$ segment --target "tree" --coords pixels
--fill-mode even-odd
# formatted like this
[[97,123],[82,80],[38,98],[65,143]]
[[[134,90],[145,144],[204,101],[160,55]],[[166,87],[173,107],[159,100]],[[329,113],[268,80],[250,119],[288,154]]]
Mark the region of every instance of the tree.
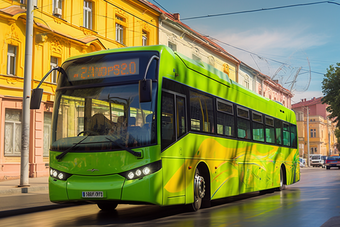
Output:
[[335,145],[338,151],[340,151],[340,131],[337,127],[337,129],[335,129],[335,136],[337,139],[337,143]]
[[337,128],[340,128],[340,121],[339,123],[340,115],[340,63],[337,63],[335,67],[332,65],[329,66],[322,82],[322,91],[324,95],[322,99],[322,103],[324,104],[328,104],[327,111],[330,112],[329,118],[333,123],[337,123]]

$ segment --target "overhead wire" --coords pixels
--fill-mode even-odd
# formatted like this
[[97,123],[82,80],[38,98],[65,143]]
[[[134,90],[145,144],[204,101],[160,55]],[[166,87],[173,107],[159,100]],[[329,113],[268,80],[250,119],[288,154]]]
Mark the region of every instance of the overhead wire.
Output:
[[[236,12],[223,14],[219,14],[203,16],[202,18],[205,17],[218,16],[235,14],[240,13],[253,12],[257,11],[268,10],[284,8],[294,7],[299,6],[303,6],[316,4],[329,3],[340,5],[339,3],[331,1],[322,1],[318,2],[310,3],[297,4],[285,6],[274,7],[270,8],[266,8],[259,10],[252,10]],[[250,51],[232,45],[212,37],[205,35],[201,35],[206,37],[233,48],[249,53],[249,54],[257,56],[257,57],[266,59],[280,64],[289,66],[289,64],[280,61],[267,57],[260,56],[260,55]],[[156,28],[161,29],[159,26],[155,25],[144,19],[139,17],[136,15],[128,11],[123,8],[116,5],[106,0],[103,0],[107,3],[122,10],[132,16]],[[115,20],[115,18],[101,15],[93,14],[96,16],[100,16],[109,19]],[[169,13],[166,9],[157,2],[153,0],[155,2],[164,10]],[[191,18],[186,18],[180,20],[200,18],[202,17],[193,17]],[[310,71],[317,74],[325,75],[323,73],[313,71]],[[47,6],[53,6],[49,4],[42,7],[43,8]],[[133,31],[134,33],[138,33],[140,32]],[[130,28],[126,30],[132,31]],[[196,33],[200,34],[199,32]]]
[[234,12],[224,13],[208,15],[199,16],[184,18],[180,20],[188,20],[205,18],[212,17],[224,16],[231,15],[241,14],[246,13],[250,13],[262,11],[276,10],[279,9],[296,7],[313,5],[326,3],[340,5],[339,3],[331,1],[318,1],[320,2],[303,3],[290,5],[273,7],[268,8],[264,8],[251,10],[238,11]]

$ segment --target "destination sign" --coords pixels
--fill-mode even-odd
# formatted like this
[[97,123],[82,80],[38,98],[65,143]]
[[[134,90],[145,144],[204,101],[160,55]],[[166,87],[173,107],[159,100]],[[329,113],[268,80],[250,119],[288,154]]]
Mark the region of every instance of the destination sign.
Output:
[[131,59],[113,61],[95,62],[91,63],[91,62],[84,64],[73,65],[68,68],[66,73],[69,77],[69,81],[77,81],[82,80],[99,79],[113,77],[121,76],[125,76],[138,75],[139,73],[139,58]]

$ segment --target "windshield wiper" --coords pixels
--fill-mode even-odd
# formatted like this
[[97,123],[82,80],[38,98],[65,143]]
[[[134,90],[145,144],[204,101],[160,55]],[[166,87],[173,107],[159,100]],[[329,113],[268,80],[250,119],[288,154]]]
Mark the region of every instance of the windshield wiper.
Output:
[[68,152],[81,143],[89,136],[87,136],[81,140],[77,143],[72,146],[57,156],[56,157],[57,160],[60,161],[61,161],[61,160]]
[[[127,147],[125,147],[122,145],[111,139],[112,138],[104,137],[116,145],[120,148],[125,150],[132,154],[133,155],[137,157],[141,157],[141,152],[138,152],[134,151],[131,149]],[[110,137],[113,137],[114,138],[111,134]]]

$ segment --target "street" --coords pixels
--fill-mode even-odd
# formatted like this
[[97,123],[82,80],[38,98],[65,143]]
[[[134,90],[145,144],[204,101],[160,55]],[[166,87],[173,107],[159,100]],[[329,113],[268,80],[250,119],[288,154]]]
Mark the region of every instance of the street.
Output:
[[[340,170],[333,168],[329,170],[318,168],[305,168],[301,170],[301,181],[293,185],[287,187],[286,191],[265,194],[261,195],[257,192],[251,193],[213,202],[210,208],[202,209],[197,212],[189,212],[182,206],[178,206],[162,207],[150,205],[119,205],[116,211],[107,213],[99,210],[95,204],[68,207],[13,216],[0,219],[0,227],[11,226],[43,226],[47,227],[51,226],[56,227],[60,226],[64,227],[69,226],[116,226],[120,225],[137,226],[237,226],[309,226],[321,226],[326,223],[324,226],[336,226],[325,222],[334,217],[340,216],[340,195],[339,191],[340,181]],[[36,193],[24,196],[46,197],[46,194]]]

